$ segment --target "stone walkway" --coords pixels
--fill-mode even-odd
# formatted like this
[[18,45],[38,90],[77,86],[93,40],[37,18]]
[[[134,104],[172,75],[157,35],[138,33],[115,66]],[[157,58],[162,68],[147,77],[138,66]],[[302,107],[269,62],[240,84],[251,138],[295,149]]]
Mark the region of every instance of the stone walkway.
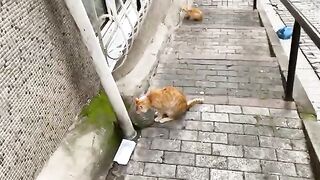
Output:
[[[282,100],[283,92],[282,83],[276,57],[271,57],[265,30],[260,25],[258,14],[252,10],[246,1],[233,1],[232,6],[221,4],[209,4],[216,1],[197,2],[206,14],[203,23],[195,23],[185,22],[174,34],[162,54],[155,74],[151,80],[151,87],[161,87],[165,85],[172,85],[184,91],[190,97],[204,97],[206,103],[194,106],[183,119],[163,124],[156,123],[151,127],[143,129],[135,150],[128,165],[113,170],[113,174],[119,173],[117,179],[140,180],[188,179],[193,180],[273,180],[313,179],[301,121],[293,103],[287,103]],[[234,4],[241,3],[242,10]]]

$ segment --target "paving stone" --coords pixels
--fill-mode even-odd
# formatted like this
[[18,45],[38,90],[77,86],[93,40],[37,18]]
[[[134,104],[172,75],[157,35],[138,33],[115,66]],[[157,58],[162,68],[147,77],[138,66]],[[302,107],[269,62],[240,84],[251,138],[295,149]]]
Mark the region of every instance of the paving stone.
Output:
[[218,143],[222,143],[226,144],[227,142],[227,135],[226,133],[222,133],[206,132],[199,132],[199,136],[198,140],[202,142],[207,142]]
[[308,165],[302,164],[296,164],[296,169],[298,176],[308,178],[313,178],[313,174],[311,165],[309,163]]
[[186,94],[199,94],[199,95],[205,91],[204,88],[198,87],[183,87],[183,92]]
[[283,128],[276,128],[275,131],[275,136],[284,138],[293,139],[303,139],[304,137],[304,135],[303,130],[299,129],[295,129]]
[[278,180],[278,177],[275,175],[262,174],[254,173],[245,173],[245,180]]
[[185,122],[186,124],[185,128],[189,130],[193,130],[206,131],[213,131],[214,129],[214,124],[213,122],[209,122],[193,121],[187,121]]
[[157,180],[157,178],[153,177],[142,176],[136,175],[126,175],[124,178],[124,180]]
[[182,141],[181,147],[181,151],[186,152],[201,154],[211,154],[211,145],[210,143],[196,142],[186,141]]
[[236,158],[228,157],[228,169],[232,170],[236,170],[250,172],[261,172],[261,169],[259,160],[249,159],[240,158]]
[[307,152],[300,151],[284,150],[276,150],[278,159],[280,161],[286,162],[290,162],[304,164],[309,164],[310,162],[309,160],[310,158]]
[[149,149],[151,144],[151,139],[143,138],[139,138],[137,141],[136,148],[142,148]]
[[195,85],[195,81],[193,80],[173,80],[174,87],[175,86],[181,87],[179,86],[184,87],[194,87]]
[[307,150],[307,146],[306,141],[305,139],[300,139],[302,140],[291,140],[291,144],[293,149],[296,150],[306,151]]
[[196,155],[196,166],[203,167],[213,168],[220,169],[226,169],[227,167],[227,158],[225,157],[216,156],[206,155]]
[[223,170],[211,169],[210,172],[210,180],[243,180],[243,172],[233,171]]
[[221,144],[212,144],[212,154],[215,155],[225,156],[238,157],[243,157],[243,150],[242,146],[227,145]]
[[202,115],[202,120],[205,121],[209,121],[224,122],[228,122],[229,120],[228,114],[218,113],[211,113],[203,112]]
[[160,177],[176,178],[175,177],[176,169],[176,165],[159,164],[155,163],[146,163],[145,166],[144,172],[143,174],[147,176]]
[[129,162],[126,168],[126,173],[136,175],[142,175],[143,173],[144,168],[144,164],[143,162],[129,161]]
[[288,127],[293,128],[302,129],[302,120],[298,119],[294,119],[290,118],[286,120],[288,125]]
[[206,78],[210,81],[219,82],[226,82],[227,81],[227,77],[223,76],[209,76]]
[[209,180],[209,168],[201,168],[197,167],[183,166],[178,165],[177,168],[177,178],[190,179],[205,180]]
[[150,127],[142,129],[141,134],[142,137],[149,138],[168,138],[169,136],[169,130],[164,128],[159,128]]
[[228,133],[243,134],[244,132],[243,126],[242,124],[238,124],[224,123],[216,122],[215,125],[215,129],[214,127],[215,132],[223,132]]
[[298,177],[294,177],[284,176],[280,176],[280,180],[312,180],[310,179]]
[[136,148],[133,154],[132,159],[136,161],[151,162],[162,162],[163,152],[164,151],[155,150],[151,150],[139,148]]
[[215,106],[210,104],[198,104],[196,105],[191,108],[190,107],[190,111],[194,111],[207,112],[215,112]]
[[223,113],[232,113],[237,114],[242,113],[241,108],[240,106],[224,105],[217,105],[215,106],[216,112]]
[[180,151],[181,141],[179,140],[160,139],[154,139],[152,140],[151,149],[165,150],[170,151]]
[[186,111],[185,119],[196,120],[200,120],[200,112],[192,112],[188,111],[187,113]]
[[299,118],[299,116],[296,110],[279,109],[278,109],[270,109],[270,115],[273,116],[283,117],[290,118]]
[[206,81],[196,81],[195,84],[196,87],[202,87],[206,88],[207,87],[211,87],[212,88],[217,87],[216,82]]
[[262,125],[276,127],[287,127],[286,119],[285,118],[277,117],[273,117],[259,116],[255,116],[256,120],[257,120],[257,124]]
[[218,75],[227,76],[236,76],[239,74],[235,71],[218,71],[217,73]]
[[227,104],[228,102],[228,97],[226,96],[204,96],[204,103],[215,104]]
[[244,157],[249,158],[259,159],[272,160],[277,160],[275,150],[270,148],[253,147],[246,147],[245,145],[244,150]]
[[276,137],[271,137],[261,136],[259,137],[260,141],[260,145],[261,147],[265,147],[281,149],[292,149],[291,147],[291,143],[289,139],[285,139]]
[[171,130],[170,133],[170,139],[186,140],[197,140],[198,134],[198,132],[197,131],[181,130]]
[[163,162],[168,164],[185,165],[191,165],[191,166],[195,164],[195,155],[190,153],[174,152],[165,152],[164,158]]
[[270,114],[269,115],[269,110],[268,108],[254,107],[249,107],[243,106],[242,109],[244,114],[258,115],[269,116]]
[[215,95],[213,96],[222,95],[226,95],[228,94],[228,90],[225,88],[205,88],[205,94],[210,95]]
[[254,116],[250,115],[240,115],[230,114],[230,122],[239,123],[252,124],[256,124],[257,122],[256,118]]
[[257,136],[247,135],[241,135],[233,134],[229,134],[228,137],[229,144],[236,145],[240,145],[255,146],[259,146],[258,136],[257,138]]
[[228,77],[228,82],[250,82],[249,78],[245,77]]
[[296,176],[296,172],[295,167],[293,163],[287,163],[272,161],[266,161],[262,160],[261,162],[262,172],[265,173],[274,173],[284,175],[292,176]]
[[217,85],[218,88],[225,88],[234,89],[238,89],[238,83],[232,82],[225,82],[221,83],[223,82],[218,82]]
[[244,133],[246,134],[253,135],[257,135],[272,136],[274,135],[273,130],[273,128],[268,126],[264,126],[250,125],[244,125]]
[[253,97],[247,98],[243,98],[229,97],[229,103],[235,105],[247,106],[256,107],[264,107],[273,108],[292,109],[296,109],[296,106],[294,102],[287,102],[281,99],[265,99],[251,98]]

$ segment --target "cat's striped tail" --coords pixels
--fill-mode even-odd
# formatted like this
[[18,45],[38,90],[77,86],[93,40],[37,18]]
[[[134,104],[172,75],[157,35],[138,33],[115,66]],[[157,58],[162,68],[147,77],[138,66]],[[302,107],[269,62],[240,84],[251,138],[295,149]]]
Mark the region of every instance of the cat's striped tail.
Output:
[[202,98],[196,98],[191,100],[190,99],[187,103],[187,108],[188,106],[187,110],[188,109],[195,105],[195,104],[199,104],[203,103],[204,99]]

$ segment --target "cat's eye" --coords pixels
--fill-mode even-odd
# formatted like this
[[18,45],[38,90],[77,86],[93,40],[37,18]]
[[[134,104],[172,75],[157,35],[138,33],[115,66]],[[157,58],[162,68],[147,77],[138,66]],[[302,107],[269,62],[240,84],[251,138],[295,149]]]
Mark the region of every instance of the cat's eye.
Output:
[[140,106],[138,107],[141,109],[144,107]]

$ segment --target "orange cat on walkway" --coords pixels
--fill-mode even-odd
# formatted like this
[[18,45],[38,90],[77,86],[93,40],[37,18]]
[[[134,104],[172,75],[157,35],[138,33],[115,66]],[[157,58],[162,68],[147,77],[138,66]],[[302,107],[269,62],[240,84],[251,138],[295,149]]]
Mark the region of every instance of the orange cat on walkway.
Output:
[[157,112],[157,117],[154,121],[162,123],[173,120],[178,118],[186,112],[189,108],[198,103],[202,103],[204,99],[195,99],[188,101],[187,100],[185,95],[180,91],[176,88],[169,86],[159,89],[150,90],[147,94],[139,98],[135,99],[136,108],[136,112],[139,113],[143,112],[143,113],[147,112],[150,108],[154,108]]
[[203,15],[202,11],[198,8],[193,7],[189,8],[187,7],[183,7],[182,9],[186,14],[185,13],[185,18],[190,20],[197,21],[202,21],[203,19]]

